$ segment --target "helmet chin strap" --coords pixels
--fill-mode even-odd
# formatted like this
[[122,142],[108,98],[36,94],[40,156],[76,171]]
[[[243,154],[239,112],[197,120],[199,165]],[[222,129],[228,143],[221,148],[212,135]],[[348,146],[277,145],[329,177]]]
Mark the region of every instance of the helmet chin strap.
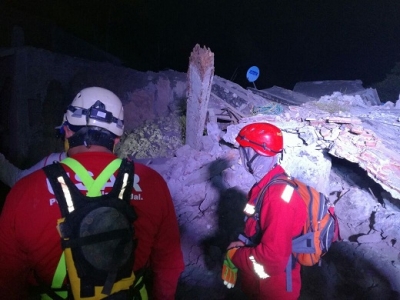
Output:
[[254,158],[252,165],[252,173],[251,173],[258,183],[258,181],[259,181],[276,166],[278,161],[278,157],[277,156],[273,156],[271,157],[259,155],[256,161]]
[[68,140],[69,148],[74,148],[74,147],[83,145],[87,148],[90,148],[91,145],[95,145],[102,146],[113,152],[114,146],[114,137],[111,133],[107,133],[102,131],[87,129],[87,131],[82,133],[83,132],[77,132],[71,136]]
[[64,151],[67,153],[70,147],[69,146],[69,142],[67,138],[65,138],[64,141]]
[[254,171],[253,166],[252,168],[252,164],[257,157],[260,156],[257,152],[250,160],[248,160],[246,164],[249,171],[249,173],[253,175]]

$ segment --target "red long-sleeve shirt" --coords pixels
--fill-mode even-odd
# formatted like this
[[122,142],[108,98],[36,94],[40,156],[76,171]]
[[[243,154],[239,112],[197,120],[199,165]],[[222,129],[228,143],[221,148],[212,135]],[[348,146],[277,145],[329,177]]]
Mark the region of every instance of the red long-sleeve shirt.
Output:
[[[59,235],[56,229],[56,222],[61,216],[59,208],[44,172],[39,170],[18,181],[8,195],[0,219],[0,294],[5,299],[26,299],[27,288],[32,280],[34,271],[41,280],[50,285],[62,252]],[[149,264],[154,274],[153,299],[174,299],[177,283],[184,266],[177,220],[173,204],[169,190],[165,181],[157,172],[148,167],[141,164],[135,163],[135,172],[131,203],[135,209],[138,217],[134,224],[138,244],[135,253],[135,259],[134,270],[138,270]],[[82,164],[94,178],[116,157],[112,153],[82,153],[72,156]],[[113,175],[102,189],[109,193],[115,179]],[[82,192],[86,192],[82,183],[78,182],[76,176],[72,175],[71,179]],[[72,170],[64,166],[68,174],[73,174]]]
[[[306,209],[305,204],[298,194],[285,184],[274,184],[269,187],[264,196],[260,213],[260,222],[262,234],[261,242],[256,247],[242,247],[238,249],[233,257],[232,261],[239,269],[243,278],[242,283],[242,289],[248,294],[250,299],[297,299],[299,295],[301,286],[300,275],[300,266],[298,262],[292,272],[293,282],[293,293],[286,293],[286,275],[285,270],[290,255],[292,251],[292,239],[299,235],[306,219]],[[254,204],[262,189],[275,175],[284,173],[283,168],[279,165],[274,168],[257,184],[250,190],[248,204]],[[249,218],[245,224],[245,236],[252,236],[255,232],[256,222],[253,218]],[[256,274],[253,261],[248,258],[252,256],[254,257],[255,262],[263,266],[263,269],[270,277],[262,279]]]

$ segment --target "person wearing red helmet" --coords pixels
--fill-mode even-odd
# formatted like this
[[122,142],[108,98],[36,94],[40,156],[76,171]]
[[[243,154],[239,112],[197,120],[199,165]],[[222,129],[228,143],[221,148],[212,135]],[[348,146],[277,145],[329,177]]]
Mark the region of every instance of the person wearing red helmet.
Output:
[[301,286],[300,265],[296,262],[291,266],[292,278],[292,291],[287,291],[287,281],[286,270],[289,258],[292,252],[292,239],[300,234],[306,218],[306,210],[304,202],[291,186],[284,183],[278,183],[268,186],[269,182],[275,178],[287,176],[285,170],[278,163],[283,150],[283,138],[282,131],[273,124],[265,123],[253,123],[243,127],[236,138],[239,148],[242,163],[245,169],[254,176],[256,182],[248,194],[248,201],[244,210],[245,216],[245,226],[243,234],[239,235],[238,240],[231,243],[228,247],[224,262],[222,276],[225,285],[229,288],[235,287],[238,269],[241,280],[241,289],[247,295],[248,299],[269,299],[290,300],[299,298]]

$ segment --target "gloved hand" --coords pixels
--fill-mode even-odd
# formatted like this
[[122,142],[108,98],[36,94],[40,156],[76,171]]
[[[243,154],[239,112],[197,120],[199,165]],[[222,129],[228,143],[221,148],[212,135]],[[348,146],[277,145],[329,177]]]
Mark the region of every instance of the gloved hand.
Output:
[[236,283],[237,277],[237,271],[238,271],[237,267],[233,264],[231,260],[238,248],[232,248],[227,251],[223,264],[222,273],[222,279],[224,280],[224,284],[229,288],[233,288]]

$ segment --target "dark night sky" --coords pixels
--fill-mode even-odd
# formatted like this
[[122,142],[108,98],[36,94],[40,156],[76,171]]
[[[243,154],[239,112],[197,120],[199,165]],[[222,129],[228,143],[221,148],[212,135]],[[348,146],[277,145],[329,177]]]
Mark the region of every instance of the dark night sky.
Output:
[[259,66],[261,75],[256,82],[257,88],[266,88],[275,85],[291,89],[299,81],[342,79],[346,80],[361,79],[365,86],[382,80],[400,58],[400,1],[356,0],[282,0],[276,1],[244,0],[123,0],[117,1],[81,0],[55,1],[8,0],[6,5],[39,17],[49,19],[65,30],[119,57],[126,66],[142,71],[151,70],[156,71],[168,68],[183,72],[187,71],[189,55],[196,43],[208,47],[215,55],[215,74],[245,86],[251,86],[246,80],[246,70],[253,65]]

